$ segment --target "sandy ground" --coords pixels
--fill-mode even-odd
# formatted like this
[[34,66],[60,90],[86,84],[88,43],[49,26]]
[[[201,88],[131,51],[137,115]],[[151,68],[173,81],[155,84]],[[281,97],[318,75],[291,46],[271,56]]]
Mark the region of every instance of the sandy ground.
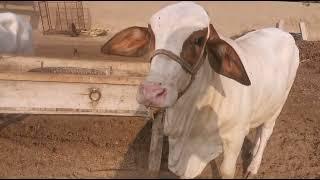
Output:
[[[150,177],[147,171],[147,165],[151,128],[151,124],[140,118],[95,116],[32,115],[19,122],[10,125],[0,131],[0,178],[31,178],[86,178],[90,177],[101,178],[145,178]],[[267,146],[257,178],[320,178],[320,69],[320,42],[297,42],[299,47],[301,60],[305,60],[299,67],[297,77],[288,99],[277,121],[274,131]],[[275,1],[269,4],[266,2],[239,4],[216,2],[214,6],[206,7],[214,9],[216,22],[220,29],[231,36],[248,28],[264,25],[274,20],[270,20],[261,8],[274,8],[273,14],[285,16],[294,20],[299,14],[314,20],[319,12],[319,6],[314,5],[307,7],[294,3],[279,4]],[[120,61],[138,60],[143,62],[144,58],[135,58],[131,59],[106,56],[99,54],[100,47],[110,36],[99,38],[74,38],[62,36],[42,36],[38,31],[34,32],[36,51],[37,56],[73,58],[73,48],[78,48],[80,55],[80,59],[104,59],[115,58]],[[125,20],[119,20],[118,25],[112,21],[108,21],[110,25],[119,29],[123,26],[129,26],[140,20],[140,24],[154,11],[169,2],[153,2],[152,6],[145,6],[145,14],[139,13],[129,16],[129,11],[121,15],[129,18]],[[236,177],[243,178],[243,171],[247,166],[249,161],[248,150],[251,146],[253,131],[245,142],[237,164]],[[217,168],[222,161],[220,156],[207,167],[199,178],[220,178]],[[160,178],[176,178],[173,174],[168,171],[167,164],[168,147],[165,142]],[[120,9],[131,4],[119,5],[111,12],[106,13],[108,18],[116,16]],[[228,8],[236,8],[242,16],[227,13]],[[308,11],[294,13],[293,9],[303,10],[309,7]],[[229,18],[238,23],[232,23],[223,17]],[[90,6],[98,6],[99,2],[93,2]],[[95,24],[104,20],[95,18]],[[252,12],[260,12],[253,18]],[[240,19],[247,19],[241,22]],[[130,6],[134,6],[133,1]],[[216,8],[221,6],[225,8]]]

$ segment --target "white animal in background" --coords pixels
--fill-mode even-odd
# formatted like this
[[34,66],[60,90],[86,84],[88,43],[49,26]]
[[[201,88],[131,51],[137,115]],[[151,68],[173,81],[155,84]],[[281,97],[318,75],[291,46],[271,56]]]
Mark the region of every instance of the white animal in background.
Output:
[[10,12],[5,12],[7,13],[0,13],[0,53],[14,54],[21,55],[29,55],[33,54],[32,28],[31,24],[22,18],[15,14]]
[[[26,21],[17,15],[13,13],[7,12],[9,13],[0,13],[0,58],[1,54],[24,55],[32,55],[33,53],[32,31],[32,27],[30,23]],[[11,121],[15,121],[19,119],[22,119],[27,116],[23,114],[1,114],[0,122],[2,119],[6,119],[7,122]]]
[[205,9],[193,2],[182,2],[165,7],[152,16],[148,27],[133,27],[120,31],[102,47],[101,51],[108,54],[128,56],[139,56],[151,52],[151,63],[150,72],[140,87],[137,96],[137,101],[142,105],[166,108],[164,131],[169,139],[169,155],[168,165],[170,170],[182,178],[193,178],[199,175],[208,163],[223,152],[223,161],[220,167],[220,173],[223,178],[234,178],[236,162],[242,147],[244,139],[252,128],[257,128],[257,132],[254,147],[252,151],[253,158],[247,170],[247,174],[257,174],[267,142],[272,133],[275,122],[283,107],[294,81],[299,63],[299,51],[292,36],[288,33],[276,28],[267,28],[253,31],[235,40],[224,37],[216,32]]

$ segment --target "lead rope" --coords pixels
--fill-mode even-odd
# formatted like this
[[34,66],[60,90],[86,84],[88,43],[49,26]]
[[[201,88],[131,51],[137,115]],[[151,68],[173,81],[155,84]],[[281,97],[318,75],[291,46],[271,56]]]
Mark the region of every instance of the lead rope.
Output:
[[155,119],[155,115],[156,116],[160,114],[162,114],[162,115],[161,119],[158,119],[162,122],[160,123],[163,124],[165,118],[166,110],[168,108],[153,108],[149,106],[148,108],[147,106],[148,115],[148,119],[152,121],[156,120]]

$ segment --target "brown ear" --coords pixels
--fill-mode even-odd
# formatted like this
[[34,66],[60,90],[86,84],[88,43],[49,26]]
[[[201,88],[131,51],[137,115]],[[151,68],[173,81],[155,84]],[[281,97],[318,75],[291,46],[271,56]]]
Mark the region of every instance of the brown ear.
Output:
[[228,43],[221,39],[220,38],[217,33],[214,29],[212,25],[210,23],[210,37],[207,43],[208,59],[211,66],[215,71],[216,72],[227,77],[237,81],[238,82],[242,84],[247,86],[251,85],[251,83],[242,63],[240,58],[234,49]]
[[102,46],[101,51],[103,54],[116,55],[132,57],[136,57],[145,55],[148,52],[150,44],[151,38],[151,34],[148,29],[149,28],[133,26],[135,27],[130,27],[121,31],[116,34],[107,42]]

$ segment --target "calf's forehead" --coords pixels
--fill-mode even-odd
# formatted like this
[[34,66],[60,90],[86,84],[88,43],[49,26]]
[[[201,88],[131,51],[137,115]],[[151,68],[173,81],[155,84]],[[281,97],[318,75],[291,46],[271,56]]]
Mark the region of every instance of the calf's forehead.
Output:
[[203,8],[197,4],[190,2],[183,2],[171,5],[170,5],[160,10],[152,16],[149,22],[154,33],[155,37],[156,45],[155,49],[167,49],[172,51],[178,55],[181,51],[183,43],[194,31],[200,30],[209,26],[210,20],[207,13],[204,8]]

